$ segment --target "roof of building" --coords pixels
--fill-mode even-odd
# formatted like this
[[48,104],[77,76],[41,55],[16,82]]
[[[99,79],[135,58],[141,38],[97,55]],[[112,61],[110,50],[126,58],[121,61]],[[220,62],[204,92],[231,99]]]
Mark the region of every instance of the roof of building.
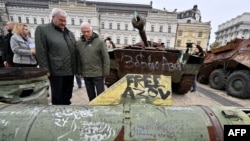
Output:
[[125,12],[129,13],[135,11],[136,11],[139,13],[147,14],[150,10],[150,12],[156,12],[160,10],[158,9],[153,9],[152,5],[152,1],[150,4],[137,4],[125,3],[107,2],[94,1],[82,0],[6,0],[6,5],[9,6],[17,6],[34,7],[49,8],[49,3],[53,3],[70,2],[84,3],[86,6],[95,7],[96,7],[99,12],[117,12],[117,11],[121,12]]

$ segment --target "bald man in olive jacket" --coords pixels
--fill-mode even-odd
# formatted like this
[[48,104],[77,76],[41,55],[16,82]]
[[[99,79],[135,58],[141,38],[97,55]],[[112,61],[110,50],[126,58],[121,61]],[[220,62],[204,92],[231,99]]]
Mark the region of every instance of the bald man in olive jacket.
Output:
[[106,43],[102,40],[99,37],[93,30],[90,24],[88,23],[82,23],[81,26],[81,31],[83,35],[79,41],[77,43],[77,53],[79,57],[78,57],[80,61],[80,65],[78,68],[80,69],[80,73],[84,78],[84,80],[88,96],[90,101],[92,100],[98,95],[104,91],[104,76],[109,75],[110,65],[110,61],[108,53],[106,47]]
[[76,47],[76,42],[73,33],[66,28],[66,19],[67,15],[65,11],[61,9],[55,8],[52,11],[52,22],[48,24],[40,25],[37,28],[35,32],[36,55],[38,62],[39,67],[48,69],[48,75],[50,82],[52,98],[52,105],[69,105],[71,104],[70,100],[72,96],[73,87],[74,79],[74,73],[75,75],[77,70]]

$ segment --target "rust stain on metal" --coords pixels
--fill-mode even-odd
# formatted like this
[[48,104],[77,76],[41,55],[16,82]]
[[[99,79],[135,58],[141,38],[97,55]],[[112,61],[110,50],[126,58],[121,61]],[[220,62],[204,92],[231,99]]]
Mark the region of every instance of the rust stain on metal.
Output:
[[118,71],[118,76],[121,77],[128,73],[135,73],[139,72],[143,74],[159,74],[170,75],[172,71],[173,72],[176,71],[180,72],[182,69],[181,65],[182,64],[177,61],[180,55],[179,53],[169,53],[162,51],[153,51],[133,50],[135,51],[127,50],[115,50],[115,56],[118,67],[119,73]]
[[23,67],[11,67],[7,68],[0,68],[0,80],[7,80],[24,79],[36,77],[43,76],[47,74],[47,71],[45,69],[39,68]]
[[122,126],[122,127],[116,138],[115,137],[114,141],[124,141],[124,126]]
[[216,141],[215,133],[214,129],[215,128],[211,126],[207,126],[208,133],[210,138],[210,141]]
[[249,67],[250,67],[250,52],[244,52],[244,53],[237,55],[234,59],[235,61],[240,62],[240,63],[245,65]]

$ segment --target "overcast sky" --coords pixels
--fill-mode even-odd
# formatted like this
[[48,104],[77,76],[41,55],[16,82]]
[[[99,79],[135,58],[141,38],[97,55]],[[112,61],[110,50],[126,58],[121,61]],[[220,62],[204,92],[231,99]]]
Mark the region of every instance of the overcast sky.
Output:
[[165,8],[166,10],[171,11],[177,8],[177,12],[179,12],[190,9],[195,5],[198,5],[198,9],[200,10],[202,17],[202,22],[206,22],[211,21],[211,25],[212,27],[210,43],[215,41],[215,36],[214,31],[215,33],[218,29],[218,25],[219,25],[246,12],[250,12],[250,0],[93,0],[91,1],[103,1],[112,2],[127,3],[144,4],[148,4],[152,1],[153,3],[153,8],[161,9]]

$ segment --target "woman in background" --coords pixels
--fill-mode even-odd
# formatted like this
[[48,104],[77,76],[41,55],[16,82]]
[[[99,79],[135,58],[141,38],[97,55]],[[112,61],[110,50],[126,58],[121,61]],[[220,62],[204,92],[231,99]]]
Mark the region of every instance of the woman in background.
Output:
[[34,43],[29,36],[29,30],[27,25],[22,23],[16,23],[13,30],[13,35],[11,38],[10,42],[11,48],[14,54],[13,58],[13,62],[15,67],[35,67],[37,66],[37,62],[35,56],[35,54]]

